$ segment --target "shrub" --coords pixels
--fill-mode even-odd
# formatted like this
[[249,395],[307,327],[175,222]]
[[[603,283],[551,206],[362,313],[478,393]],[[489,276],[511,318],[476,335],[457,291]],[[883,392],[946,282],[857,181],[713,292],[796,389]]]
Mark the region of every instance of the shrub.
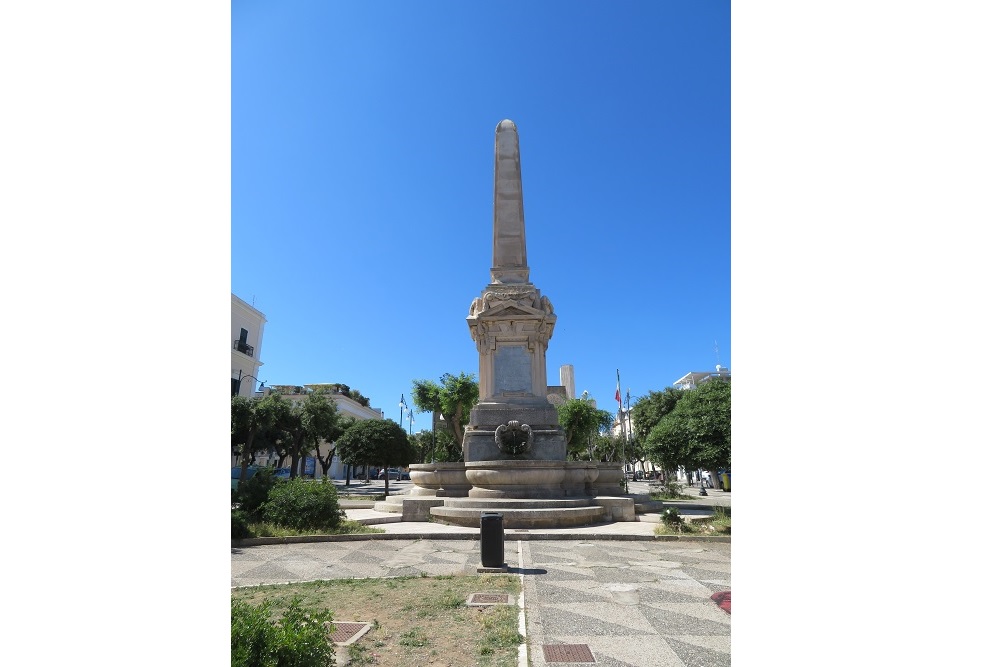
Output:
[[246,513],[240,510],[231,510],[231,539],[243,539],[253,536],[248,526],[249,518]]
[[654,499],[665,500],[671,500],[688,497],[684,493],[684,488],[682,484],[675,480],[666,480],[664,483],[650,484],[650,497]]
[[238,488],[232,494],[232,502],[239,505],[239,509],[244,512],[251,521],[258,521],[261,517],[262,506],[267,502],[271,489],[284,480],[274,477],[274,469],[269,467],[263,467],[258,469],[256,474],[239,484]]
[[285,481],[273,487],[262,510],[264,520],[281,526],[298,530],[336,529],[344,515],[340,509],[336,488],[327,478],[317,481],[307,481],[300,478]]
[[231,601],[231,667],[332,667],[334,661],[328,635],[333,629],[330,623],[332,618],[330,610],[304,609],[300,598],[295,598],[281,617],[275,621],[271,620],[272,601],[266,601],[258,606],[235,600]]
[[677,508],[669,507],[664,509],[661,515],[661,520],[664,525],[678,529],[679,529],[683,523],[683,519],[681,517]]

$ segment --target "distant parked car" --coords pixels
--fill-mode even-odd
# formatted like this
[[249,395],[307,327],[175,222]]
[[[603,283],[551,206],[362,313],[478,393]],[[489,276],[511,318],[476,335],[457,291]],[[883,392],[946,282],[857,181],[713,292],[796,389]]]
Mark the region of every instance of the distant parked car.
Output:
[[[235,491],[239,483],[241,472],[241,466],[231,468],[231,490]],[[249,479],[258,472],[259,468],[256,466],[248,466],[247,471],[246,479]]]
[[[388,473],[388,478],[391,480],[399,480],[401,474],[399,468],[389,468]],[[386,479],[386,469],[381,469],[378,474],[377,479],[382,480]]]
[[[241,467],[238,466],[231,469],[231,490],[235,491],[238,485],[241,471]],[[290,468],[280,468],[273,471],[275,477],[286,479],[290,477]],[[246,479],[248,480],[265,468],[250,465],[247,469]]]

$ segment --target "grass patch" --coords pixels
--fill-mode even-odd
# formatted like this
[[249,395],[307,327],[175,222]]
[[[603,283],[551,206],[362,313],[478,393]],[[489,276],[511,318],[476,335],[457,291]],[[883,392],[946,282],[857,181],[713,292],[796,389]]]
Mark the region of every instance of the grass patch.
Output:
[[670,535],[731,536],[731,509],[726,507],[715,507],[715,513],[710,518],[694,521],[678,521],[679,514],[672,508],[668,508],[661,516],[661,523],[655,526],[654,535]]
[[483,575],[466,576],[421,576],[384,579],[344,579],[237,589],[232,592],[232,599],[258,605],[269,599],[276,614],[296,600],[311,607],[330,610],[333,620],[372,623],[372,629],[349,649],[352,665],[377,665],[381,667],[410,667],[414,665],[449,665],[453,667],[517,667],[517,646],[523,641],[518,631],[518,607],[510,605],[467,607],[465,602],[472,593],[520,594],[520,581],[515,575]]
[[521,642],[522,638],[518,631],[518,607],[510,605],[494,607],[492,614],[480,614],[478,618],[483,634],[479,646],[480,656],[488,657],[506,654],[512,650],[516,653],[517,647]]
[[266,522],[254,523],[249,524],[250,537],[284,537],[308,535],[333,535],[385,533],[383,529],[370,526],[348,519],[343,519],[337,529],[331,530],[301,530],[289,528]]

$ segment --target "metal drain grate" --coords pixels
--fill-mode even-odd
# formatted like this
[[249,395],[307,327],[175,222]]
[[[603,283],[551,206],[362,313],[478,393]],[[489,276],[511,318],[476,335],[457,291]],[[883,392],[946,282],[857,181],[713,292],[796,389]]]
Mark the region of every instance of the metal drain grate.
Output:
[[467,606],[481,606],[504,605],[510,605],[514,602],[509,594],[497,594],[473,593],[466,602]]
[[547,662],[584,663],[594,663],[596,662],[587,644],[550,644],[542,646],[545,660]]
[[335,628],[334,632],[330,636],[331,641],[335,644],[340,645],[348,645],[354,643],[370,629],[370,624],[365,623],[333,621]]

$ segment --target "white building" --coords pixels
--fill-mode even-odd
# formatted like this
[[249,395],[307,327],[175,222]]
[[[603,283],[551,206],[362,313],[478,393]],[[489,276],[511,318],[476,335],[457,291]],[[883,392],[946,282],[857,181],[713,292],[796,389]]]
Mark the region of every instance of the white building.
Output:
[[731,380],[731,374],[728,368],[717,364],[715,372],[690,372],[685,375],[674,383],[674,386],[680,389],[691,389],[713,378],[719,378]]
[[266,319],[263,313],[233,294],[232,299],[231,332],[231,355],[232,359],[231,382],[231,395],[239,395],[249,397],[257,390],[262,381],[255,379],[260,377],[259,370],[263,364],[260,359],[264,326]]

